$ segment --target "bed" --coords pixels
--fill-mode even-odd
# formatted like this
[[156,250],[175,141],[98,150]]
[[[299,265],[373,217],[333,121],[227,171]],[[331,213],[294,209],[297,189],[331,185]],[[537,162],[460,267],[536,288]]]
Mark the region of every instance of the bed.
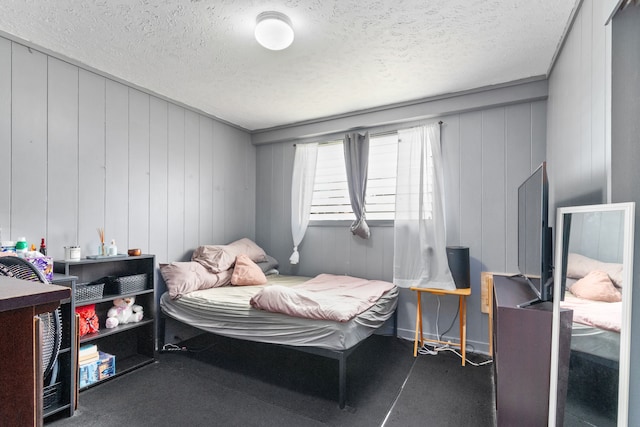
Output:
[[[160,298],[161,319],[159,335],[162,347],[164,339],[164,320],[168,317],[207,332],[233,338],[284,346],[293,349],[327,357],[338,361],[339,382],[338,401],[340,408],[344,408],[346,401],[346,386],[347,358],[363,341],[384,325],[387,320],[393,317],[395,330],[395,312],[399,293],[398,288],[387,282],[366,280],[342,275],[320,275],[313,278],[298,276],[280,275],[277,270],[277,261],[267,255],[252,242],[242,238],[241,249],[234,248],[235,241],[221,248],[229,253],[226,262],[215,261],[216,267],[210,269],[211,252],[205,254],[209,261],[202,261],[199,257],[208,250],[197,248],[189,263],[174,263],[160,268],[168,289]],[[337,288],[352,292],[353,287],[342,282],[348,279],[355,279],[360,289],[371,289],[377,286],[377,295],[368,297],[368,301],[354,316],[339,317],[342,321],[328,319],[315,311],[311,318],[264,310],[266,298],[278,294],[307,297],[310,287],[318,288],[318,281],[341,283]],[[256,265],[261,272],[259,284],[243,285],[234,285],[231,277],[240,268],[247,265],[255,271]],[[294,299],[290,302],[294,309],[302,305],[300,299]],[[167,274],[170,266],[179,271],[174,274]],[[245,252],[250,252],[246,258],[239,257]],[[344,309],[334,310],[328,311],[340,313]],[[230,261],[232,267],[226,268]]]

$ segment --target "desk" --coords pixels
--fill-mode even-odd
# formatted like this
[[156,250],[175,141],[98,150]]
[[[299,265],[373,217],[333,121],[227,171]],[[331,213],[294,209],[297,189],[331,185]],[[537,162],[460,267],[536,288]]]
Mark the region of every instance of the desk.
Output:
[[28,281],[7,277],[0,277],[0,339],[0,355],[2,362],[0,369],[0,425],[42,426],[42,402],[43,384],[40,349],[40,335],[37,314],[53,311],[59,306],[60,301],[71,296],[70,288]]
[[[461,349],[462,360],[461,364],[465,367],[466,357],[466,297],[471,295],[471,288],[449,289],[423,288],[410,287],[410,290],[417,292],[417,301],[416,324],[414,346],[414,357],[417,357],[418,341],[421,347],[426,341],[457,346]],[[452,343],[431,339],[424,339],[423,335],[422,316],[422,309],[421,298],[423,291],[437,296],[444,295],[456,295],[459,297],[460,315],[459,323],[460,325],[460,343]]]

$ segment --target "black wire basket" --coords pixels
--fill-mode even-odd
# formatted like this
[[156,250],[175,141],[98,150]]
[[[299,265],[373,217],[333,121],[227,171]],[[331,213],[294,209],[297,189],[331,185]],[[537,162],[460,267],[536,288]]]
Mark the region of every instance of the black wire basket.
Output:
[[110,277],[108,284],[108,293],[116,295],[123,294],[128,294],[138,292],[147,289],[148,281],[148,275],[145,273],[118,277]]
[[105,282],[90,282],[92,283],[78,284],[75,288],[75,292],[76,302],[80,302],[99,299],[103,297]]

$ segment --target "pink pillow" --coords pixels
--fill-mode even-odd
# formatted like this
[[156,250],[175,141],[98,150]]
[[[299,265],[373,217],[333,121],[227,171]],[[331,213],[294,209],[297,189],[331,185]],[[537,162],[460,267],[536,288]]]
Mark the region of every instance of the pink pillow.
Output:
[[203,266],[196,262],[173,262],[169,264],[160,264],[160,270],[161,274],[166,284],[169,294],[172,299],[177,299],[186,294],[193,291],[229,285],[230,281],[231,271],[226,271],[214,274],[209,271]]
[[259,285],[266,284],[267,280],[261,268],[250,259],[247,255],[241,254],[236,257],[235,264],[231,278],[231,284],[243,286],[246,285]]
[[594,270],[573,284],[570,289],[571,293],[580,298],[596,301],[609,302],[621,302],[621,293],[617,290],[606,272],[599,270]]
[[622,277],[623,269],[623,264],[619,263],[606,263],[575,253],[569,253],[567,265],[567,277],[577,279],[579,279],[584,277],[591,272],[597,270],[606,272],[615,286],[622,287],[623,283]]
[[253,262],[263,262],[267,260],[267,256],[263,249],[250,239],[243,238],[226,245],[204,245],[197,248],[192,255],[192,260],[200,263],[213,273],[218,273],[230,269],[233,265],[237,256],[241,254],[246,254]]

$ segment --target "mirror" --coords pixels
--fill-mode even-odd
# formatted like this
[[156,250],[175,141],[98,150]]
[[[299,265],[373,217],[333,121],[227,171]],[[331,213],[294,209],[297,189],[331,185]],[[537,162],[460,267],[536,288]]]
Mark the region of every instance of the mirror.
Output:
[[[627,426],[629,374],[632,274],[633,259],[635,203],[618,203],[564,208],[557,209],[554,284],[552,343],[549,412],[549,425],[576,425]],[[561,325],[560,310],[572,310],[572,324]]]

